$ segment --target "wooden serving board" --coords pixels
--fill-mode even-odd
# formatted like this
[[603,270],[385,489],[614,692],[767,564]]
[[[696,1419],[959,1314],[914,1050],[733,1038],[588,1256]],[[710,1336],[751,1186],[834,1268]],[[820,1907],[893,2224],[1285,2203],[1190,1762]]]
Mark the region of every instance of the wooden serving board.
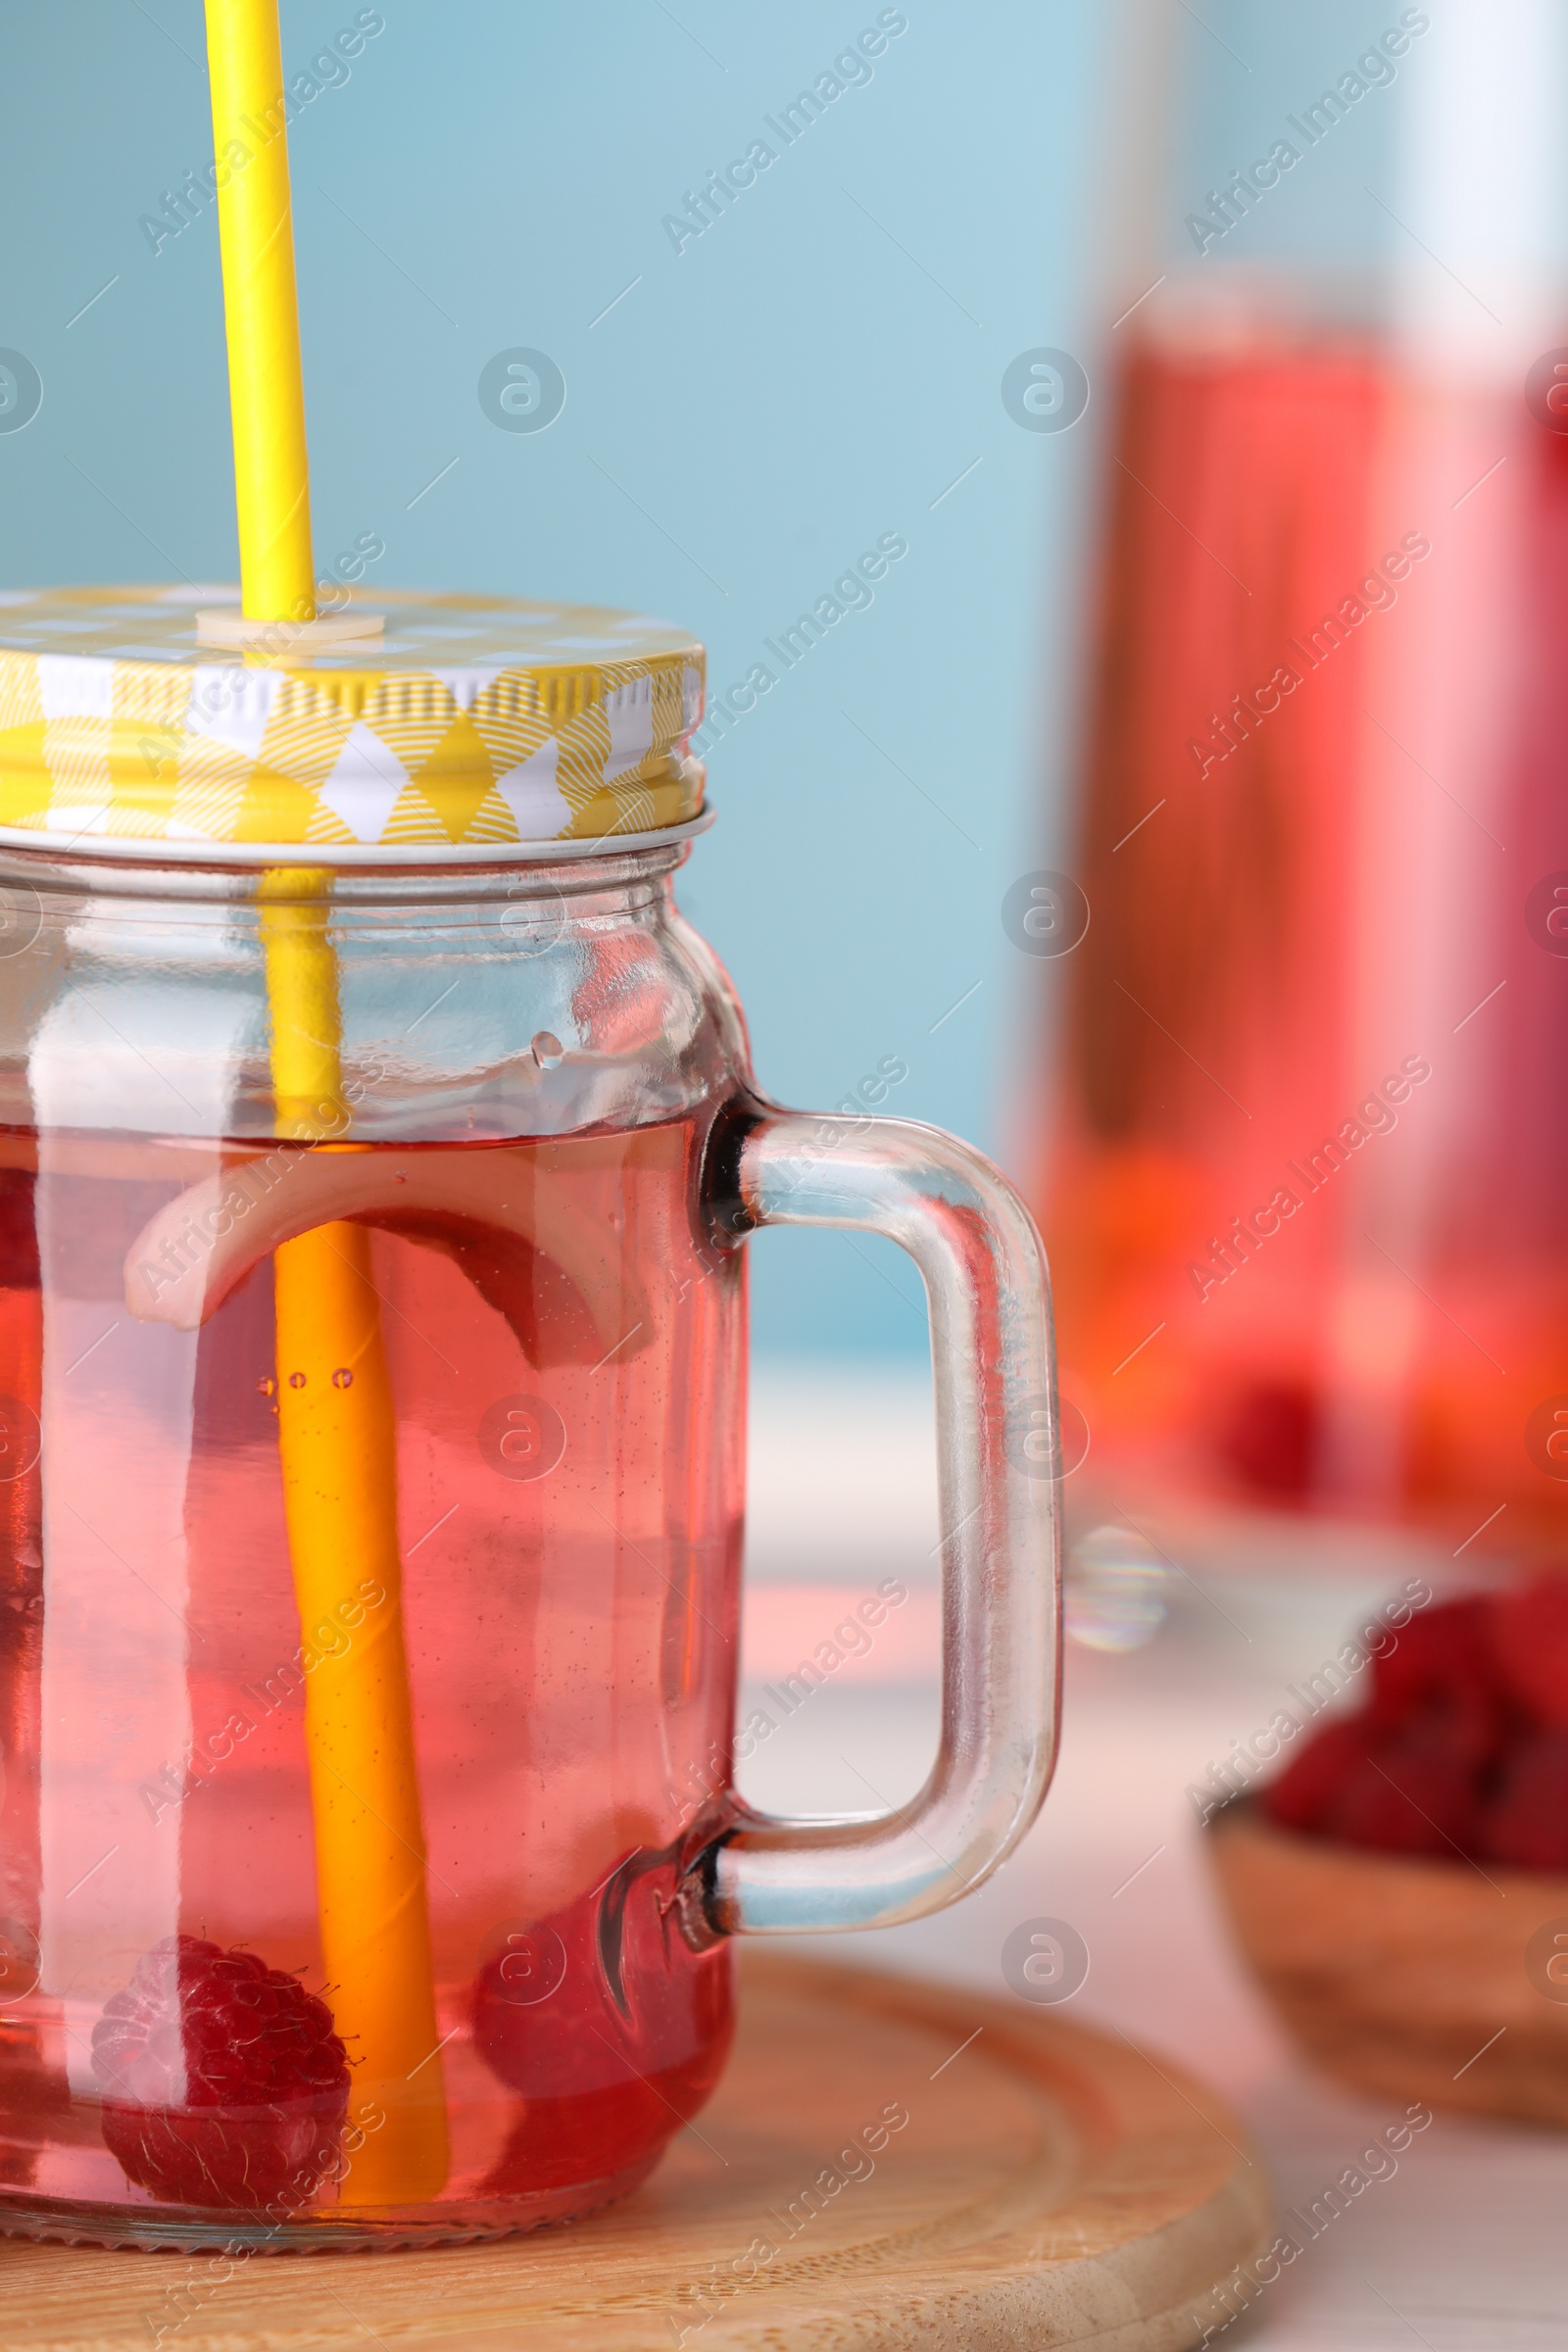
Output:
[[886,1975],[749,1953],[737,2049],[719,2092],[641,2190],[599,2217],[506,2241],[416,2252],[270,2256],[239,2264],[0,2240],[0,2344],[16,2352],[641,2352],[920,2347],[1004,2352],[1094,2343],[1097,2352],[1177,2352],[1221,2317],[1210,2289],[1267,2244],[1269,2200],[1262,2165],[1222,2104],[1163,2063],[1047,2012]]

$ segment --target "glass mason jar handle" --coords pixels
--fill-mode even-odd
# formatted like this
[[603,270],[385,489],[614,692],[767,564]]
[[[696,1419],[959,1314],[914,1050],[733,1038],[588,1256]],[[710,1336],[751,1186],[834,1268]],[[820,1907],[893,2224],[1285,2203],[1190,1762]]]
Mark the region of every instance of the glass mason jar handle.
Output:
[[789,1820],[743,1809],[738,1825],[706,1850],[686,1883],[687,1930],[703,1940],[733,1933],[813,1933],[893,1925],[942,1908],[984,1881],[1035,1821],[1055,1762],[1060,1675],[1058,1444],[1047,1267],[1031,1216],[1010,1185],[980,1155],[944,1132],[904,1120],[869,1119],[843,1145],[824,1147],[821,1118],[754,1105],[715,1134],[707,1165],[709,1209],[720,1231],[737,1238],[761,1225],[819,1225],[883,1234],[906,1250],[922,1273],[929,1305],[939,1457],[943,1631],[941,1730],[938,1758],[922,1790],[882,1818]]

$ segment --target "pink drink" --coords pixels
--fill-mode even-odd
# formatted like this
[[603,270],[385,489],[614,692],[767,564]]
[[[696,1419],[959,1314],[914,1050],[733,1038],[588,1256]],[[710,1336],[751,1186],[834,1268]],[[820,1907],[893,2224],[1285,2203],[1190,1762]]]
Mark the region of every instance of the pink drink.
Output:
[[1568,440],[1543,428],[1516,391],[1426,382],[1363,336],[1278,338],[1262,331],[1213,347],[1176,336],[1136,353],[1124,382],[1087,795],[1076,865],[1094,919],[1064,971],[1071,1008],[1038,1185],[1056,1276],[1063,1383],[1093,1429],[1092,1470],[1119,1496],[1143,1481],[1173,1496],[1427,1522],[1451,1547],[1560,1548],[1568,1524],[1568,1219],[1563,1206],[1560,1075],[1568,1050],[1568,833],[1562,817],[1560,644],[1568,568]]
[[[698,1124],[690,1121],[560,1141],[371,1147],[404,1166],[461,1163],[467,1216],[420,1214],[373,1234],[372,1262],[396,1400],[405,1613],[453,2161],[443,2199],[455,2234],[578,2213],[634,2183],[714,2084],[731,2034],[731,1952],[692,1950],[670,1909],[681,1867],[723,1822],[733,1701],[743,1432],[744,1255],[714,1250],[693,1225]],[[11,1988],[0,2027],[0,2178],[21,2214],[29,2193],[135,2242],[180,2234],[171,2192],[137,2183],[106,2142],[92,2031],[147,1953],[177,1933],[251,1953],[324,1998],[303,1716],[305,1673],[329,1674],[378,1601],[368,1591],[301,1642],[279,1483],[271,1262],[265,1258],[195,1333],[137,1319],[125,1306],[125,1263],[155,1214],[216,1169],[258,1164],[258,1148],[12,1131],[5,1139],[0,1320],[8,1477],[0,1481],[6,1610],[4,1896]],[[558,1211],[601,1234],[591,1298],[559,1263],[471,1214],[475,1174],[499,1203],[527,1195],[540,1233]],[[351,2082],[342,2156],[292,2221],[354,2230],[354,2135],[364,2128]]]

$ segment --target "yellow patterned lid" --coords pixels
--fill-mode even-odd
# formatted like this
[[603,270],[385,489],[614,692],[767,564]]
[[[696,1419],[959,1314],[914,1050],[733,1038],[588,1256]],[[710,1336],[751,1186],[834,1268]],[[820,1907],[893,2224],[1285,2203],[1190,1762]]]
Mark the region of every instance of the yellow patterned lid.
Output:
[[324,859],[363,849],[407,853],[646,835],[688,823],[702,812],[704,773],[688,747],[703,710],[705,652],[686,632],[661,620],[595,608],[534,604],[506,598],[381,591],[339,610],[385,615],[381,637],[308,645],[284,631],[241,652],[198,641],[197,612],[239,607],[236,589],[184,586],[0,592],[0,839],[71,837],[77,844],[236,845],[318,848]]

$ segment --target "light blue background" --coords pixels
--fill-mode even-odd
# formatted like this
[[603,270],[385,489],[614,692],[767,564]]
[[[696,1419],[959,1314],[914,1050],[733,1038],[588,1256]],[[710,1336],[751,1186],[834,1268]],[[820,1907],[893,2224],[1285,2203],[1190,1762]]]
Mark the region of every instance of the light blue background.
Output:
[[[1090,351],[1097,207],[1126,123],[1090,0],[909,7],[907,30],[717,222],[677,256],[661,221],[711,169],[742,153],[880,12],[869,0],[799,0],[786,12],[701,0],[578,0],[567,10],[498,0],[385,0],[385,28],[291,132],[318,562],[373,529],[389,549],[372,581],[576,598],[668,614],[707,640],[715,683],[729,684],[883,532],[903,533],[910,553],[735,729],[710,761],[718,827],[697,850],[682,901],[730,964],[749,1011],[761,1081],[786,1101],[830,1104],[890,1054],[910,1070],[885,1107],[947,1125],[1012,1158],[1026,1130],[1037,969],[1008,944],[998,915],[1006,885],[1050,855],[1053,802],[1070,759],[1100,408],[1069,433],[1025,433],[1002,409],[1002,370],[1030,345]],[[235,573],[217,230],[211,210],[154,255],[138,221],[212,153],[199,0],[3,0],[5,296],[0,334],[42,371],[45,406],[25,432],[0,438],[1,585]],[[775,1236],[757,1250],[762,1346],[903,1351],[924,1346],[916,1284],[906,1265],[831,1237]],[[1231,116],[1274,104],[1256,75],[1273,40],[1292,52],[1272,79],[1295,101],[1376,26],[1334,5],[1303,47],[1271,11],[1229,6],[1209,18],[1253,60],[1250,75],[1196,30],[1193,150],[1232,163]],[[567,406],[548,432],[503,433],[479,410],[476,377],[498,349],[542,347],[565,372]],[[356,0],[284,0],[284,59],[292,74],[358,14]]]
[[1279,7],[1273,0],[1204,0],[1201,23],[1190,22],[1184,39],[1184,101],[1170,158],[1170,183],[1165,215],[1166,252],[1190,264],[1198,258],[1183,224],[1188,212],[1206,213],[1205,195],[1284,138],[1301,155],[1249,214],[1207,249],[1206,262],[1217,265],[1275,258],[1307,266],[1374,267],[1407,254],[1402,231],[1384,207],[1396,199],[1396,156],[1403,111],[1419,88],[1435,39],[1441,42],[1444,6],[1407,12],[1428,18],[1427,30],[1411,33],[1404,55],[1384,61],[1392,79],[1367,89],[1315,148],[1288,124],[1377,46],[1385,29],[1400,30],[1404,0],[1315,0],[1309,8]]

